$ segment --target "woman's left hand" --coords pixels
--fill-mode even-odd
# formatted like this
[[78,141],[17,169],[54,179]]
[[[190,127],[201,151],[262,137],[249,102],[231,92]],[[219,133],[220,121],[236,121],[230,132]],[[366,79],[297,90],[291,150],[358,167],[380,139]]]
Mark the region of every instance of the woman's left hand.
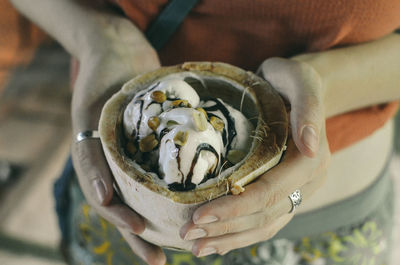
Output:
[[227,195],[205,204],[197,209],[194,213],[191,221],[181,228],[180,235],[186,240],[195,240],[192,250],[193,254],[200,257],[216,253],[223,255],[232,250],[248,246],[252,244],[270,239],[290,221],[295,213],[290,213],[292,206],[288,196],[298,188],[305,200],[324,183],[330,157],[330,153],[325,132],[325,121],[323,101],[323,89],[320,78],[317,72],[307,64],[292,60],[277,58],[272,58],[265,61],[260,68],[260,73],[285,99],[289,101],[291,106],[290,119],[292,131],[292,139],[288,143],[288,147],[284,159],[280,164],[259,177],[256,181],[246,186],[246,190],[239,195]]

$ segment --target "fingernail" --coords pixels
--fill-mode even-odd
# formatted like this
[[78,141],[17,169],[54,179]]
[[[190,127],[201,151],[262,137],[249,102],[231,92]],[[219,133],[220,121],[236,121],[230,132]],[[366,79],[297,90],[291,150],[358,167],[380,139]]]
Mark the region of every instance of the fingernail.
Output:
[[196,228],[196,229],[191,230],[185,234],[184,240],[192,240],[196,239],[201,238],[207,235],[206,231],[205,230],[200,228]]
[[194,222],[196,224],[206,224],[214,222],[218,220],[218,218],[214,216],[204,216],[198,219],[195,219]]
[[93,183],[94,188],[96,191],[97,196],[100,203],[101,205],[105,199],[106,195],[106,191],[104,183],[99,179],[95,179]]
[[215,248],[211,247],[205,247],[207,248],[202,248],[204,249],[200,250],[198,257],[206,256],[211,254],[215,254],[217,252]]
[[314,152],[316,152],[318,147],[318,138],[315,130],[312,126],[308,125],[307,125],[303,127],[301,135],[301,138],[303,142],[308,148]]

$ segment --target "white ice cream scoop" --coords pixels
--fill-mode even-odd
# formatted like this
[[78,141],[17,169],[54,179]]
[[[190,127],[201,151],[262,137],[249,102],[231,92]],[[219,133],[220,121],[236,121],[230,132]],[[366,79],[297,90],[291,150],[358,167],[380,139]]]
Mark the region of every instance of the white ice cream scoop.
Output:
[[[171,190],[191,190],[208,179],[216,177],[221,167],[227,163],[227,157],[231,150],[244,155],[249,151],[251,143],[250,135],[253,129],[251,124],[242,113],[225,103],[220,99],[210,99],[200,102],[200,98],[194,88],[182,79],[169,79],[156,81],[146,89],[137,93],[125,109],[123,121],[126,137],[143,145],[140,141],[148,141],[152,144],[150,148],[151,155],[141,159],[142,163],[158,160],[158,165],[147,165],[151,170],[164,180]],[[153,135],[150,141],[148,135]],[[228,159],[232,165],[232,159]]]
[[[123,121],[126,135],[128,137],[134,136],[140,139],[148,135],[153,132],[148,125],[149,118],[156,116],[173,107],[173,102],[177,100],[186,100],[192,106],[197,106],[200,100],[198,95],[194,89],[189,84],[182,80],[176,79],[165,80],[154,83],[145,90],[135,96],[125,109]],[[154,98],[158,95],[162,95],[166,98]]]
[[160,116],[161,124],[158,130],[160,132],[169,130],[161,139],[159,157],[159,167],[161,175],[167,184],[180,183],[185,187],[194,184],[196,185],[202,182],[205,176],[215,176],[217,168],[220,162],[223,151],[223,145],[221,133],[215,129],[208,121],[204,130],[199,130],[195,118],[197,114],[204,115],[198,111],[192,108],[178,108],[162,113]]

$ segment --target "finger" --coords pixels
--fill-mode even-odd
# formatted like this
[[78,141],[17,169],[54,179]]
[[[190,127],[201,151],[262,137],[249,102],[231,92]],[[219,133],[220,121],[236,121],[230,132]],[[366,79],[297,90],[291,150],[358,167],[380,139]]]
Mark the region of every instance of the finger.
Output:
[[208,255],[216,253],[223,255],[230,251],[234,249],[242,248],[253,244],[259,242],[267,240],[271,238],[283,227],[290,221],[293,215],[287,214],[277,219],[272,223],[261,228],[246,231],[212,238],[206,238],[197,240],[194,244],[192,248],[193,254],[199,257]]
[[192,240],[201,238],[221,236],[222,235],[236,233],[248,230],[262,227],[270,224],[275,220],[283,215],[288,214],[292,207],[290,200],[286,198],[273,207],[250,215],[237,217],[227,220],[200,225],[197,225],[192,222],[187,223],[180,231],[180,235],[182,239],[187,240]]
[[[304,202],[308,200],[311,196],[325,184],[327,178],[328,166],[329,165],[331,156],[330,157],[330,152],[327,152],[323,151],[324,154],[320,161],[319,168],[314,173],[310,181],[306,183],[303,187],[299,188],[302,194],[302,198]],[[323,145],[320,149],[328,149],[328,147]]]
[[99,139],[87,139],[78,143],[74,144],[72,155],[79,182],[86,199],[96,210],[104,218],[117,226],[126,228],[136,234],[139,234],[143,232],[145,228],[144,220],[130,208],[120,202],[116,195],[114,196],[111,172],[108,167],[107,163],[101,150],[99,150],[100,143]]
[[[212,223],[196,225],[191,221],[181,228],[180,233],[181,238],[185,240],[192,240],[202,238],[213,237],[245,231],[251,229],[260,228],[271,223],[282,216],[287,214],[292,211],[292,203],[288,196],[273,206],[264,210],[250,215],[242,216],[222,221],[217,221]],[[314,192],[320,188],[326,182],[327,170],[318,171],[317,176],[300,188],[303,203],[314,194]],[[325,162],[329,164],[329,161]]]
[[296,145],[303,154],[310,157],[314,157],[318,151],[320,131],[323,126],[325,121],[322,97],[323,94],[322,89],[321,79],[318,73],[308,64],[287,59],[279,58],[272,58],[265,61],[261,66],[259,71],[262,76],[271,83],[274,88],[290,102],[291,106],[291,110],[290,117],[292,129],[292,134]]
[[105,206],[94,206],[96,212],[102,216],[105,219],[117,227],[125,229],[135,234],[141,234],[145,229],[145,223],[142,217],[135,212],[127,206],[116,199],[112,199],[114,200],[109,205]]
[[273,206],[279,202],[285,199],[296,190],[300,188],[303,198],[307,199],[316,190],[308,187],[319,187],[325,179],[327,173],[330,156],[329,148],[325,134],[325,129],[323,128],[322,130],[324,137],[322,141],[316,158],[311,158],[307,157],[295,150],[296,148],[291,140],[289,140],[288,145],[287,152],[283,162],[276,167],[259,177],[258,181],[249,185],[258,185],[266,190],[262,201],[267,209]]
[[130,247],[131,247],[132,251],[148,264],[151,265],[164,265],[166,262],[166,257],[161,248],[157,246],[147,242],[137,236],[131,234],[127,231],[119,228],[118,229]]
[[292,141],[289,141],[287,151],[284,162],[273,168],[261,176],[254,182],[246,186],[245,191],[239,195],[228,195],[214,200],[205,204],[197,209],[194,213],[192,219],[195,224],[203,224],[226,220],[241,216],[246,216],[257,212],[262,211],[266,208],[270,208],[284,199],[295,190],[302,186],[306,183],[310,181],[311,176],[307,175],[311,172],[312,165],[310,165],[310,159],[300,154],[297,150]]
[[74,154],[73,158],[74,166],[78,171],[79,181],[86,195],[91,198],[96,198],[100,205],[107,205],[111,200],[113,196],[113,178],[102,150],[100,139],[86,139],[74,144]]
[[303,94],[294,95],[290,95],[291,106],[290,119],[292,130],[292,136],[299,150],[306,156],[313,157],[318,153],[321,128],[325,122],[324,117],[324,111],[321,97],[315,88],[307,87],[303,87]]

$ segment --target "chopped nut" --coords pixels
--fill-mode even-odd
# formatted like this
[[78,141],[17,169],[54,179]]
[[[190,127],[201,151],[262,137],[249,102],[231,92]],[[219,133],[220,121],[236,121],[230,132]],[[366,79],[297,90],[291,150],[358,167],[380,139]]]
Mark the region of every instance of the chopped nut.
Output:
[[234,195],[238,195],[246,190],[241,186],[236,184],[234,184],[234,185],[231,189],[232,194]]
[[187,100],[183,100],[179,99],[180,100],[175,100],[172,102],[172,106],[175,107],[191,107],[191,106],[188,102]]
[[150,134],[139,141],[139,148],[141,152],[149,152],[153,150],[158,144],[157,138],[156,140],[154,134]]
[[192,115],[195,126],[198,131],[205,131],[207,128],[207,120],[205,116],[200,112],[198,111],[194,111]]
[[173,120],[168,120],[167,123],[167,127],[176,125],[180,125],[179,124],[177,121]]
[[176,135],[174,136],[174,140],[175,144],[182,146],[186,144],[188,137],[188,133],[187,131],[183,132],[184,131],[178,131]]
[[233,164],[235,164],[239,162],[244,158],[246,154],[243,151],[239,150],[233,149],[231,151],[230,149],[227,155],[227,159]]
[[149,118],[147,123],[149,127],[150,128],[154,131],[156,131],[158,127],[160,124],[159,118],[155,116]]
[[196,110],[204,114],[205,118],[208,119],[208,117],[207,113],[203,108],[199,107],[197,108],[196,109]]
[[135,155],[137,151],[137,149],[133,141],[129,141],[126,147],[128,152],[129,152],[130,155]]
[[213,116],[210,118],[210,122],[211,124],[216,130],[221,132],[224,128],[225,124],[224,123],[220,118]]
[[163,92],[158,90],[153,92],[152,91],[151,97],[155,102],[160,103],[164,103],[162,102],[166,101],[166,94]]

